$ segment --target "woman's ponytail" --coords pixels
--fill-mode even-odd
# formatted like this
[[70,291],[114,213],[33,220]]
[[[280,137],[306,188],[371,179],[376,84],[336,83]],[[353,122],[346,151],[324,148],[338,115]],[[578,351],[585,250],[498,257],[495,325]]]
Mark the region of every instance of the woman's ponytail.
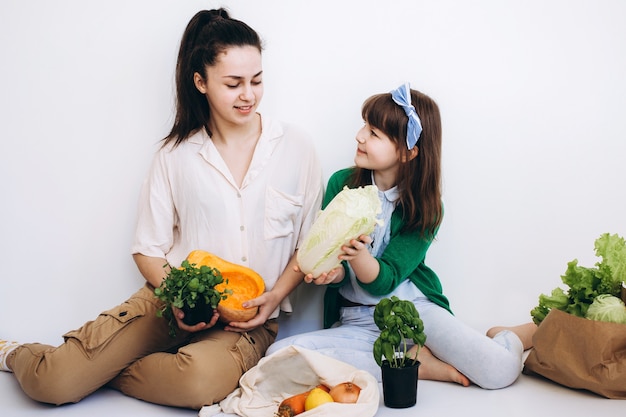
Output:
[[176,116],[172,129],[164,141],[163,147],[172,141],[178,145],[197,130],[204,127],[210,135],[208,124],[210,117],[210,109],[207,101],[203,94],[197,90],[194,80],[194,74],[199,73],[202,77],[206,77],[206,66],[214,66],[220,53],[232,46],[254,46],[261,51],[262,47],[260,39],[257,33],[245,23],[231,18],[224,8],[200,11],[189,22],[182,37],[176,67]]

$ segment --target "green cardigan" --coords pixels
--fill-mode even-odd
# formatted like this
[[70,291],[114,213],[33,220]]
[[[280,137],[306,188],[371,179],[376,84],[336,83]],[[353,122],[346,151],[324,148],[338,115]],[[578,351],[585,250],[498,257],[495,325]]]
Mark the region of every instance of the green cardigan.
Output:
[[[377,260],[380,266],[380,271],[378,276],[373,282],[366,284],[359,282],[360,286],[373,295],[384,297],[401,284],[404,280],[409,279],[429,300],[451,312],[448,300],[443,294],[441,283],[435,272],[425,265],[425,255],[433,239],[425,238],[417,232],[400,232],[404,224],[401,209],[397,208],[393,213],[391,219],[390,241],[383,253]],[[339,288],[348,283],[349,279],[344,279],[340,283],[328,285],[324,297],[324,327],[329,329],[339,318]],[[323,203],[324,209],[335,196],[339,193],[347,183],[354,168],[346,168],[334,173],[329,180]],[[348,268],[345,260],[343,268]]]

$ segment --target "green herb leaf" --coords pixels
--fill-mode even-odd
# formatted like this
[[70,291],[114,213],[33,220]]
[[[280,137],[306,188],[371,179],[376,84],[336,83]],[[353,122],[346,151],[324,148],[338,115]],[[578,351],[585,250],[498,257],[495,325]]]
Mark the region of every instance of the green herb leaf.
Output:
[[416,362],[416,357],[410,360],[407,356],[408,348],[408,342],[412,341],[419,347],[424,346],[426,339],[423,323],[416,308],[412,302],[407,300],[400,300],[396,295],[389,298],[385,298],[379,301],[374,311],[374,321],[381,332],[374,344],[373,352],[376,362],[381,366],[383,357],[388,361],[391,367],[402,367],[407,365],[409,361]]
[[163,307],[157,311],[157,316],[169,319],[170,334],[173,338],[176,334],[176,321],[173,313],[172,306],[181,309],[186,306],[191,308],[195,307],[198,300],[203,299],[205,303],[215,309],[220,301],[233,292],[229,289],[222,292],[215,289],[215,286],[225,281],[224,280],[219,270],[203,265],[199,267],[195,265],[190,265],[188,261],[184,260],[179,268],[172,268],[167,265],[163,267],[169,268],[169,272],[164,280],[159,287],[154,289],[154,295],[164,303]]

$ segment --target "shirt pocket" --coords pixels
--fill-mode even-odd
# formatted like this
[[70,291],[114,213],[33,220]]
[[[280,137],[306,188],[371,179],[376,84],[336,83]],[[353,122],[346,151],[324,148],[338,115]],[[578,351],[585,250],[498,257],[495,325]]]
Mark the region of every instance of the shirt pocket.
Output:
[[298,220],[301,216],[301,212],[303,204],[304,195],[292,195],[268,186],[266,193],[265,204],[264,233],[265,239],[274,239],[288,236],[293,234]]

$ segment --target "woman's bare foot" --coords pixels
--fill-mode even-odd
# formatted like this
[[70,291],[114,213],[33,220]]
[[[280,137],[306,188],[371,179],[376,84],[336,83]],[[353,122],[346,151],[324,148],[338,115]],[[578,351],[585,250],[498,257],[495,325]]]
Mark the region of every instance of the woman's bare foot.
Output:
[[507,327],[508,326],[497,326],[492,328],[487,331],[487,336],[493,338],[497,334],[502,331],[507,330],[511,331],[517,335],[521,340],[525,351],[533,347],[533,343],[532,339],[534,334],[537,329],[537,325],[532,322],[520,325]]
[[[421,364],[420,366],[418,375],[419,379],[449,382],[454,382],[466,387],[470,385],[469,379],[452,366],[436,358],[428,348],[424,346],[419,350],[417,358]],[[413,346],[407,353],[407,356],[414,357],[417,346]]]

